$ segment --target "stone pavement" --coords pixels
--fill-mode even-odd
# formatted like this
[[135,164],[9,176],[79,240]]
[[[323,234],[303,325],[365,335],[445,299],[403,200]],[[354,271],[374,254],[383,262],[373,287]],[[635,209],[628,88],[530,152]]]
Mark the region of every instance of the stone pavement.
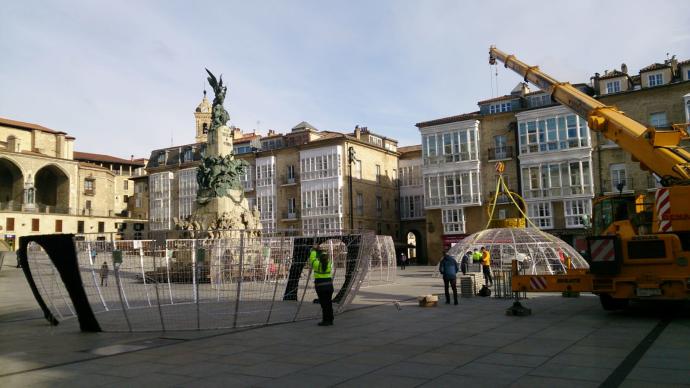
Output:
[[[398,284],[361,289],[351,310],[337,317],[334,327],[317,327],[312,320],[239,331],[142,333],[129,334],[117,333],[81,334],[71,325],[49,326],[42,318],[19,270],[4,266],[0,274],[0,386],[127,386],[318,387],[322,386],[433,387],[456,386],[579,387],[598,386],[604,383],[629,387],[690,385],[690,319],[686,316],[665,321],[655,312],[640,308],[621,313],[604,313],[595,297],[563,298],[557,295],[531,295],[526,305],[534,311],[530,317],[508,317],[503,313],[511,301],[477,297],[460,300],[460,306],[442,304],[435,308],[420,308],[412,298],[421,294],[442,292],[441,282],[432,267],[413,267],[401,272]],[[647,351],[641,354],[643,340],[655,332],[659,334]],[[397,308],[393,301],[403,301]]]

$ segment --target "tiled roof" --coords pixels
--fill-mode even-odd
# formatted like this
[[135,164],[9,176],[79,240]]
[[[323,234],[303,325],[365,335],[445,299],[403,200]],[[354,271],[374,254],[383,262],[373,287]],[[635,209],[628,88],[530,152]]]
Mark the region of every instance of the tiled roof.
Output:
[[132,165],[140,166],[144,166],[144,158],[136,159],[124,159],[108,155],[99,154],[82,152],[75,151],[73,154],[74,160],[93,161],[99,162],[114,163]]
[[623,77],[627,77],[628,75],[618,70],[612,70],[612,71],[604,75],[601,75],[599,78],[600,80],[614,78]]
[[33,130],[37,130],[48,133],[55,134],[67,134],[64,132],[55,130],[36,124],[29,123],[13,120],[0,117],[0,125],[3,125],[20,129]]
[[640,73],[650,71],[668,68],[670,68],[670,65],[658,63],[654,63],[654,64],[648,66],[641,69],[640,68]]
[[690,59],[689,59],[687,60],[686,60],[678,62],[678,65],[681,66],[690,64]]
[[498,101],[509,100],[518,99],[521,97],[517,95],[503,95],[505,96],[501,96],[485,100],[480,101],[476,104],[482,104],[494,102]]
[[478,111],[476,112],[468,113],[459,115],[442,118],[437,119],[429,121],[418,123],[414,125],[419,128],[443,124],[450,123],[472,119],[476,119],[481,116]]
[[397,151],[402,154],[403,153],[419,151],[421,151],[421,144],[416,144],[418,145],[405,146],[399,147],[398,146]]

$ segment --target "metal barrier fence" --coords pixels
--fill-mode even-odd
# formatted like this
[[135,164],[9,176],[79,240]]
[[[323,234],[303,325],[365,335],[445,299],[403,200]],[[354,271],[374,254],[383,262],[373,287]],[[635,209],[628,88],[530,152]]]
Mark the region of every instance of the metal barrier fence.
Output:
[[[341,232],[316,236],[294,236],[294,232],[262,232],[240,230],[227,233],[230,237],[218,239],[178,239],[159,242],[148,240],[107,241],[82,238],[73,242],[77,261],[76,279],[86,296],[87,304],[102,331],[154,331],[233,328],[301,320],[320,316],[320,305],[312,303],[316,297],[311,269],[307,263],[310,250],[316,244],[327,249],[333,261],[334,309],[337,314],[349,304],[365,278],[377,243],[374,233],[361,231],[351,233]],[[27,278],[31,277],[50,314],[59,321],[80,315],[66,289],[73,285],[64,284],[60,261],[37,241],[26,243]]]
[[397,262],[394,243],[391,236],[376,235],[376,241],[370,261],[368,263],[368,268],[366,277],[362,285],[364,287],[395,283],[397,279]]

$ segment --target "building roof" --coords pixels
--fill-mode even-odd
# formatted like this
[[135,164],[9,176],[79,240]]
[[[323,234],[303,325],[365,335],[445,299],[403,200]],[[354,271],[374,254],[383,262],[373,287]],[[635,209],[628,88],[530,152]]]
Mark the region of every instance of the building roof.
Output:
[[690,59],[689,59],[687,60],[686,60],[678,62],[678,66],[682,66],[690,64]]
[[[19,129],[30,130],[36,130],[48,133],[55,134],[66,134],[66,132],[58,131],[36,124],[19,121],[9,119],[0,117],[0,125],[3,125]],[[74,139],[73,136],[69,138]]]
[[294,126],[291,130],[293,131],[306,129],[310,129],[315,131],[319,131],[316,128],[309,123],[305,121],[303,121],[298,124]]
[[612,71],[600,76],[599,78],[600,80],[614,78],[622,77],[626,77],[629,75],[627,74],[615,69]]
[[672,67],[671,66],[667,64],[655,63],[654,64],[647,66],[639,70],[640,73],[650,71],[658,70],[668,68]]
[[142,166],[146,165],[143,158],[135,159],[124,159],[108,155],[92,153],[74,151],[73,158],[76,160],[92,161],[110,163],[124,164],[129,165]]
[[518,99],[521,97],[518,95],[503,95],[505,96],[501,96],[485,100],[480,101],[476,104],[482,104],[500,101]]
[[402,154],[403,153],[419,151],[421,151],[421,144],[417,144],[417,145],[406,146],[402,146],[397,148],[397,151]]
[[469,113],[437,119],[429,121],[418,123],[414,125],[419,128],[437,125],[456,122],[467,120],[474,119],[481,117],[480,113],[477,111],[475,112]]

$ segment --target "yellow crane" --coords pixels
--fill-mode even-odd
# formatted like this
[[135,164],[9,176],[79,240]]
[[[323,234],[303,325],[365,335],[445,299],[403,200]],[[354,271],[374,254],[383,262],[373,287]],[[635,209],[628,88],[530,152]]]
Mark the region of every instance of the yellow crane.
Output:
[[588,120],[588,127],[614,142],[631,155],[642,167],[658,176],[663,187],[657,189],[653,211],[649,211],[632,196],[610,196],[596,199],[593,208],[593,236],[588,237],[588,252],[590,267],[589,271],[574,271],[566,275],[517,275],[517,266],[514,262],[513,291],[547,292],[574,291],[588,291],[599,295],[605,310],[624,308],[632,299],[673,300],[690,300],[690,153],[679,143],[689,136],[685,125],[675,125],[670,129],[659,129],[639,123],[614,107],[605,105],[566,82],[560,82],[543,72],[536,66],[531,66],[491,45],[489,61],[493,65],[498,60],[541,89],[550,93],[553,99]]

